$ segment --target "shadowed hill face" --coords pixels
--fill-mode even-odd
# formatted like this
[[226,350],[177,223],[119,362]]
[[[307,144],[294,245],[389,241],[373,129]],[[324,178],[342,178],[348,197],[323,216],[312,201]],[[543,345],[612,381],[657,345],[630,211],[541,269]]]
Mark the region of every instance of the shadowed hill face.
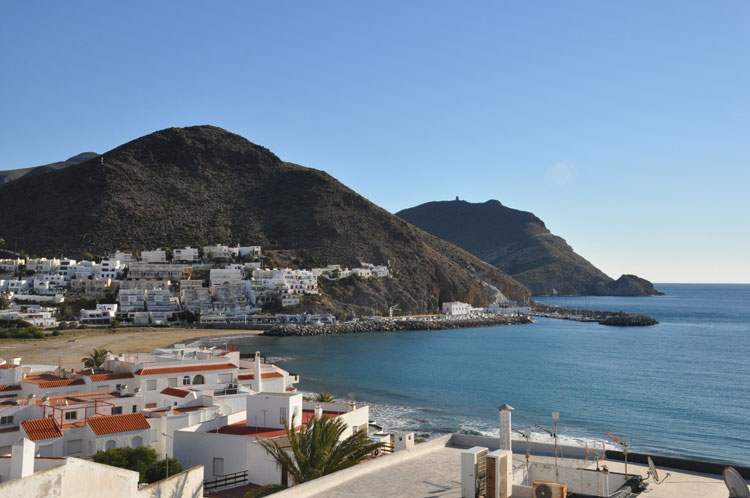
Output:
[[0,188],[23,178],[28,178],[53,171],[86,161],[98,156],[98,154],[93,152],[85,152],[69,158],[65,161],[58,162],[40,166],[34,167],[10,170],[0,171]]
[[327,291],[330,299],[351,304],[351,311],[386,311],[388,306],[399,302],[402,309],[417,312],[435,311],[441,301],[462,300],[481,305],[490,301],[492,289],[479,280],[489,283],[511,299],[526,300],[530,291],[495,268],[456,247],[418,229],[366,200],[324,172],[281,161],[271,151],[217,127],[200,126],[163,130],[125,144],[93,160],[34,178],[21,180],[0,190],[0,203],[9,208],[0,213],[0,231],[7,240],[16,240],[29,252],[43,254],[79,254],[86,251],[101,255],[117,249],[129,250],[147,249],[162,246],[199,246],[216,243],[260,245],[298,259],[307,266],[335,263],[352,266],[360,262],[391,263],[395,278],[386,283],[355,283],[350,287],[334,286]]
[[457,245],[506,272],[528,287],[537,295],[650,295],[656,293],[650,283],[642,279],[633,280],[632,276],[621,278],[617,283],[578,254],[561,238],[551,233],[540,219],[531,213],[505,207],[499,201],[491,200],[484,203],[471,203],[464,201],[429,202],[416,207],[400,211],[397,215],[428,232]]

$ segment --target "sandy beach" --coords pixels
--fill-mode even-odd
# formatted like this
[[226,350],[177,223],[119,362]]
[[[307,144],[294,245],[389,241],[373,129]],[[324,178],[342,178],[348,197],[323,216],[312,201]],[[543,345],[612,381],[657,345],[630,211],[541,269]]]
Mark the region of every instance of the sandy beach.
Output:
[[60,362],[65,366],[76,366],[94,348],[103,348],[116,353],[129,352],[151,352],[157,348],[184,342],[188,343],[198,338],[209,337],[248,335],[258,335],[263,332],[259,330],[172,328],[133,327],[135,328],[122,328],[113,333],[108,329],[66,330],[63,335],[42,340],[20,340],[0,339],[0,358],[22,357],[23,363],[54,364]]

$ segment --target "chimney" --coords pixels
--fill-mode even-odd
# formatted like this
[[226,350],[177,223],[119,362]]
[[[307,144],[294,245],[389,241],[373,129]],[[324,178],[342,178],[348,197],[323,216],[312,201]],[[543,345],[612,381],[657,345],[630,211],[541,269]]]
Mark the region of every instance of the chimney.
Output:
[[512,451],[511,442],[512,427],[511,426],[511,413],[514,409],[513,407],[507,404],[503,404],[502,406],[498,407],[500,428],[500,440],[499,449]]
[[316,405],[314,411],[314,417],[316,420],[320,420],[321,419],[323,414],[323,410],[321,406],[320,405]]
[[11,451],[10,480],[19,479],[30,475],[34,473],[35,454],[35,443],[24,437],[21,442],[13,445]]
[[254,390],[257,392],[262,392],[262,378],[261,357],[260,352],[256,350],[254,360]]

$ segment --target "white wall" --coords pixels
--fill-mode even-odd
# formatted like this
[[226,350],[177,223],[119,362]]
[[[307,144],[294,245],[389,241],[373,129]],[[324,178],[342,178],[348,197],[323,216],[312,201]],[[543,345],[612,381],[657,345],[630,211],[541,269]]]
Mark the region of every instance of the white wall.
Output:
[[284,422],[281,418],[282,414],[286,417],[285,419],[287,424],[291,424],[292,419],[298,425],[302,423],[302,394],[282,395],[274,395],[259,393],[247,397],[247,406],[246,415],[247,425],[260,427],[281,429],[285,428]]

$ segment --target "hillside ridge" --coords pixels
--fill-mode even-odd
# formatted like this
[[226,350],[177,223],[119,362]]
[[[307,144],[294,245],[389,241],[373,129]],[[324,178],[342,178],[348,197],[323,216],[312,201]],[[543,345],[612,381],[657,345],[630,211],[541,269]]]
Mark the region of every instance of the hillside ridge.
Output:
[[472,203],[460,200],[428,202],[396,213],[400,217],[432,234],[455,244],[507,273],[531,289],[534,295],[654,295],[659,294],[647,280],[631,275],[624,275],[615,281],[577,253],[563,238],[551,233],[542,220],[532,213],[507,207],[497,200],[490,200],[483,203]]
[[457,247],[419,229],[370,202],[324,172],[283,161],[271,151],[240,136],[212,125],[160,130],[121,145],[93,159],[52,172],[20,180],[0,189],[0,232],[7,241],[17,241],[29,254],[54,255],[106,254],[115,250],[139,250],[160,247],[202,246],[216,243],[258,245],[271,252],[279,265],[292,262],[309,267],[331,264],[353,266],[362,261],[390,264],[394,277],[384,282],[353,282],[349,285],[331,285],[324,288],[328,300],[316,304],[314,309],[332,309],[339,305],[358,313],[386,312],[389,306],[398,303],[402,310],[418,313],[435,312],[443,301],[462,300],[481,307],[501,297],[525,302],[531,291],[503,272]]

